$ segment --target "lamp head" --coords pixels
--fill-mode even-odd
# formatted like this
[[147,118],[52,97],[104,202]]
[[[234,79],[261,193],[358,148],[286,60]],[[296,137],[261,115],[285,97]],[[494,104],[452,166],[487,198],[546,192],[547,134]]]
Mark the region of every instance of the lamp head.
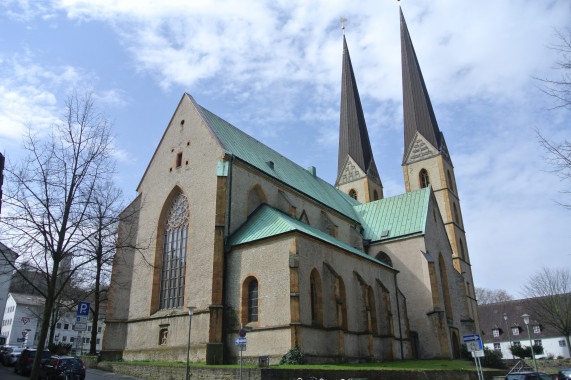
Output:
[[531,317],[527,314],[523,314],[522,317],[524,321],[524,322],[527,326],[529,323],[529,317]]
[[188,306],[189,315],[192,316],[195,308],[197,307],[193,306]]
[[503,314],[503,318],[506,322],[508,318],[507,313],[505,313]]

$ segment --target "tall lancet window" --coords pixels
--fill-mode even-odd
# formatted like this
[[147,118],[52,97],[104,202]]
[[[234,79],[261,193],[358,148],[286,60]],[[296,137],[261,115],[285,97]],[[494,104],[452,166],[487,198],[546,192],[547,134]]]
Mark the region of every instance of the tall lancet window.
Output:
[[165,228],[161,273],[160,300],[159,309],[164,309],[182,307],[184,300],[184,292],[187,246],[187,242],[189,219],[189,205],[188,200],[184,194],[180,192],[173,201],[168,213]]
[[426,169],[422,169],[419,174],[420,183],[420,187],[423,188],[427,187],[430,183],[429,177],[428,173]]

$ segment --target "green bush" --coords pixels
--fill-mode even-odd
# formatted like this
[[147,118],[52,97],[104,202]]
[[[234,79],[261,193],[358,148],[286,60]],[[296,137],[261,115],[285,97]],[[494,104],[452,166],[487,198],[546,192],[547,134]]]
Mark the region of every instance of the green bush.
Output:
[[280,361],[280,364],[284,364],[297,365],[304,364],[305,360],[304,354],[300,351],[296,341],[294,348],[290,350],[284,355]]
[[48,345],[48,349],[52,354],[59,355],[64,355],[70,352],[73,346],[71,343],[66,343],[58,342],[57,344],[53,343],[52,343]]
[[503,356],[501,350],[494,350],[484,347],[484,357],[480,359],[483,367],[503,369],[504,368],[504,364],[502,360]]
[[[509,349],[513,355],[523,359],[532,357],[531,348],[528,346],[513,346]],[[534,345],[533,347],[533,351],[535,355],[540,355],[544,353],[544,351],[543,346],[539,345]]]

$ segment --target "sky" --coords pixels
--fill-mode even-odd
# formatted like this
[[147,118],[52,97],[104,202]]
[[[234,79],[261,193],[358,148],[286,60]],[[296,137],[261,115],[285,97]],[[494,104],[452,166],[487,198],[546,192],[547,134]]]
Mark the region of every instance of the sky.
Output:
[[[11,163],[23,156],[22,136],[28,126],[42,135],[62,116],[65,100],[72,90],[93,92],[97,105],[113,123],[114,154],[118,162],[116,180],[129,200],[136,196],[135,190],[184,91],[190,93],[198,103],[303,167],[315,166],[320,177],[334,184],[337,160],[342,53],[341,17],[346,19],[345,31],[375,158],[387,198],[405,192],[402,170],[403,128],[398,1],[304,1],[66,0],[1,0],[0,5],[0,150]],[[553,99],[543,93],[536,78],[561,78],[554,65],[560,57],[550,46],[558,42],[556,32],[571,27],[571,1],[504,0],[458,1],[443,0],[400,2],[440,128],[444,133],[454,166],[475,286],[504,290],[519,299],[523,283],[541,267],[571,267],[571,212],[556,203],[571,201],[562,191],[571,187],[549,170],[535,130],[553,142],[569,139],[571,110],[554,109]]]

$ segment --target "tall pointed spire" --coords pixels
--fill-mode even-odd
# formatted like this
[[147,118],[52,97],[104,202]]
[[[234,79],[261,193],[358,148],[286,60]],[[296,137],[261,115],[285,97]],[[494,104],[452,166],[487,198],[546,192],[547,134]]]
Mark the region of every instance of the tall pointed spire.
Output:
[[399,6],[400,18],[401,41],[402,76],[403,92],[404,132],[404,158],[406,158],[410,149],[417,131],[431,144],[439,151],[448,156],[443,136],[439,129],[416,55],[401,8]]
[[341,175],[347,162],[349,156],[359,168],[370,178],[379,185],[381,184],[380,178],[374,161],[371,147],[360,99],[350,57],[346,41],[345,35],[343,35],[343,53],[342,76],[341,100],[339,138],[338,165],[338,172],[336,186],[343,182],[348,182],[341,179]]

